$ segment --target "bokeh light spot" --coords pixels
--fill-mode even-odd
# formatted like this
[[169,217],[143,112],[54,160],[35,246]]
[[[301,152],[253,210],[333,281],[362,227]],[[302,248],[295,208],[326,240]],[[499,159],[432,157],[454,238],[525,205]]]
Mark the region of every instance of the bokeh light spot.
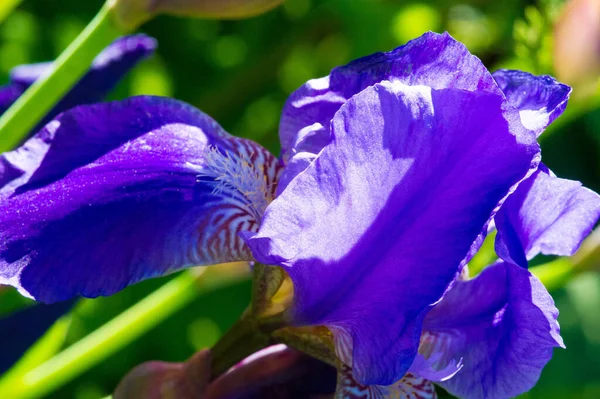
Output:
[[220,30],[220,22],[218,21],[209,20],[187,19],[188,27],[188,31],[193,38],[200,41],[208,41],[216,38]]
[[244,130],[249,138],[257,140],[276,130],[280,109],[280,104],[272,98],[268,96],[264,97],[251,103],[248,107],[243,118]]
[[163,64],[158,59],[154,58],[149,61],[142,64],[131,72],[131,76],[130,91],[131,95],[148,95],[169,96],[173,96],[173,85],[170,77]]
[[468,5],[456,5],[450,9],[448,16],[448,31],[454,38],[463,43],[470,51],[475,52],[481,51],[490,46],[494,41],[495,35],[495,26],[494,21],[486,17],[482,12],[475,8]]
[[349,61],[350,55],[350,45],[347,40],[341,35],[330,35],[323,39],[318,45],[317,49],[318,57],[317,57],[322,68],[327,71],[337,66],[345,64]]
[[315,60],[315,55],[313,49],[306,45],[301,44],[292,50],[283,64],[279,72],[279,80],[280,86],[286,93],[290,93],[308,80],[314,78],[318,77],[317,70],[314,60]]
[[394,18],[391,27],[391,35],[400,43],[404,43],[430,30],[435,31],[439,30],[440,24],[440,16],[438,12],[433,6],[423,3],[414,3],[408,5],[399,11]]
[[17,10],[11,14],[1,26],[0,24],[1,29],[0,34],[3,40],[9,41],[32,42],[36,40],[39,34],[38,27],[38,23],[33,15],[24,11]]
[[311,7],[311,0],[288,0],[283,3],[283,8],[284,12],[289,18],[294,19],[298,19],[303,17],[310,11]]
[[248,50],[246,42],[239,36],[224,36],[217,40],[214,45],[212,54],[214,63],[218,66],[228,68],[241,64],[246,57]]
[[198,318],[189,324],[187,331],[188,340],[195,350],[197,350],[213,346],[217,341],[221,335],[221,330],[217,324],[212,319],[206,318]]

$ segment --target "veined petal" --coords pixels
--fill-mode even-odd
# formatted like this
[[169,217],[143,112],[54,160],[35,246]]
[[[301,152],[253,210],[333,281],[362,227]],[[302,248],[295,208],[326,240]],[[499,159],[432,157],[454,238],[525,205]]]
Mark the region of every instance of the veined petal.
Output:
[[600,216],[600,196],[592,191],[582,186],[580,182],[557,178],[541,164],[540,169],[520,184],[517,189],[505,202],[495,216],[495,224],[498,231],[496,238],[496,251],[502,259],[526,268],[528,260],[539,254],[568,256],[575,253],[583,240],[590,232]]
[[493,77],[511,105],[520,111],[521,121],[525,127],[535,132],[539,136],[549,124],[562,114],[566,107],[571,91],[570,87],[557,81],[548,75],[536,76],[523,71],[502,69],[492,73]]
[[440,302],[426,316],[423,327],[428,335],[419,350],[427,356],[437,355],[456,361],[461,359],[463,366],[452,378],[438,383],[454,395],[466,399],[508,399],[527,391],[535,385],[545,364],[550,360],[554,347],[564,347],[557,320],[558,312],[550,295],[540,281],[527,270],[516,265],[501,262],[486,268],[476,279],[456,282]]
[[356,381],[352,373],[352,369],[345,365],[341,365],[338,375],[337,387],[334,399],[433,399],[438,398],[434,386],[430,381],[412,374],[406,374],[401,380],[394,384],[389,386],[380,386],[374,385],[366,386],[361,384]]
[[77,295],[92,297],[111,294],[132,283],[190,266],[251,259],[250,253],[236,233],[243,230],[256,231],[263,211],[274,194],[278,161],[256,143],[228,135],[214,120],[187,104],[160,97],[135,97],[125,101],[78,107],[62,114],[20,148],[1,157],[0,180],[4,185],[0,192],[0,283],[14,285],[24,294],[44,302],[58,301]]
[[[451,88],[492,93],[500,92],[491,75],[478,58],[470,54],[466,47],[446,33],[442,34],[429,32],[389,52],[373,54],[356,60],[346,65],[333,69],[328,77],[311,80],[291,94],[284,107],[279,130],[283,158],[286,162],[296,151],[296,146],[301,130],[316,123],[320,124],[326,131],[320,135],[328,137],[330,121],[341,105],[354,95],[374,84],[387,80],[397,80],[409,85],[424,85],[436,89]],[[321,139],[308,148],[305,144],[301,151],[308,151],[317,154],[324,145]]]
[[498,203],[529,170],[539,150],[534,135],[519,124],[512,125],[505,117],[502,96],[451,89],[435,90],[422,86],[407,86],[399,82],[385,82],[366,89],[343,105],[332,121],[333,140],[304,172],[298,175],[267,209],[259,233],[247,240],[256,258],[261,263],[282,265],[290,275],[294,284],[296,323],[307,325],[323,325],[348,331],[353,341],[353,369],[358,381],[366,385],[388,385],[398,381],[406,372],[416,356],[422,318],[429,306],[439,300],[460,270],[462,261]]
[[[37,126],[41,127],[58,114],[77,105],[94,103],[102,100],[124,75],[140,61],[151,55],[157,47],[156,40],[143,34],[138,34],[117,39],[97,56],[94,60],[91,68],[77,84],[59,102]],[[52,62],[17,66],[10,72],[10,83],[0,90],[0,114],[7,110],[12,103],[30,86],[39,78],[50,71],[53,66]]]

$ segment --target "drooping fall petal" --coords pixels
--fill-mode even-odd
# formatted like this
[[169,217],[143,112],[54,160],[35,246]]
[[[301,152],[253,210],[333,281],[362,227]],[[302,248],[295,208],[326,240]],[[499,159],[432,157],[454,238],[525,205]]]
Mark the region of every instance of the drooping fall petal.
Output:
[[79,295],[90,297],[109,295],[135,282],[190,266],[251,259],[251,254],[237,234],[241,230],[256,231],[263,211],[274,194],[278,162],[274,157],[256,143],[228,135],[214,120],[187,104],[160,97],[135,97],[125,101],[78,107],[60,115],[21,147],[0,157],[0,283],[14,285],[25,295],[44,302],[53,302]]

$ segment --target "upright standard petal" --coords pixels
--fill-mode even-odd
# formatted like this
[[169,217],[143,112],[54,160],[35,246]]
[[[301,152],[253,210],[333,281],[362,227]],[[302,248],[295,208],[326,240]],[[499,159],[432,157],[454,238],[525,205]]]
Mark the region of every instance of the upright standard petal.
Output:
[[557,320],[558,312],[551,297],[541,282],[527,270],[512,264],[501,262],[487,268],[474,280],[458,281],[426,317],[423,326],[425,331],[419,351],[427,357],[433,356],[462,363],[462,368],[451,378],[438,383],[452,394],[465,399],[505,399],[514,397],[531,389],[538,380],[543,368],[550,359],[554,347],[564,347]]
[[502,69],[492,73],[493,77],[511,105],[519,110],[521,121],[525,127],[535,132],[539,136],[547,126],[562,114],[566,107],[571,91],[570,87],[557,81],[548,75],[536,76],[523,71]]
[[568,256],[575,253],[583,240],[590,232],[600,216],[600,195],[582,186],[580,182],[557,178],[544,166],[540,164],[540,169],[520,184],[517,189],[505,202],[495,216],[495,224],[498,231],[496,238],[496,251],[502,259],[526,268],[528,261],[538,254]]
[[[36,131],[59,113],[78,105],[95,103],[101,101],[126,73],[139,62],[153,53],[157,45],[156,40],[143,34],[120,37],[100,53],[94,60],[91,68],[87,73],[61,100],[45,117],[34,131]],[[10,74],[10,84],[0,89],[0,114],[7,110],[14,101],[30,86],[39,78],[51,70],[53,62],[25,65],[14,67]]]
[[75,108],[62,114],[19,149],[3,155],[0,165],[0,181],[5,185],[0,191],[0,283],[14,285],[24,294],[44,302],[52,302],[80,295],[91,297],[111,294],[134,282],[189,266],[251,259],[251,255],[236,233],[241,230],[257,231],[261,215],[273,195],[279,161],[254,142],[229,136],[214,120],[190,106],[170,99],[155,97],[136,97],[124,101]]
[[317,133],[320,139],[301,150],[316,153],[328,142],[330,133],[329,126],[331,120],[341,105],[354,95],[374,84],[387,80],[398,80],[409,85],[425,85],[435,89],[452,88],[493,93],[500,93],[490,74],[478,58],[470,54],[466,47],[446,33],[442,34],[429,32],[389,52],[375,54],[355,60],[347,65],[333,69],[328,77],[311,80],[291,94],[284,107],[280,125],[280,138],[284,161],[294,154],[301,139],[301,130],[318,123],[322,129]]
[[495,207],[513,185],[527,174],[539,150],[534,135],[519,125],[507,121],[503,109],[505,104],[501,95],[470,92],[453,89],[433,90],[427,87],[385,82],[366,89],[343,105],[332,121],[332,141],[303,173],[299,174],[267,209],[259,233],[247,240],[256,258],[261,263],[282,265],[291,276],[294,286],[296,323],[310,325],[325,325],[347,332],[353,343],[352,367],[358,382],[367,385],[391,385],[405,374],[416,355],[421,322],[427,309],[441,297],[460,270],[461,263]]

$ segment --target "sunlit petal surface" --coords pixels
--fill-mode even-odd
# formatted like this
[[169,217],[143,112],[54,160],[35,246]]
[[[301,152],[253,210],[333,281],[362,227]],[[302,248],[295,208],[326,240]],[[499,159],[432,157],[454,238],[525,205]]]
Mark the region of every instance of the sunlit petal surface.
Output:
[[453,89],[433,90],[427,87],[385,82],[366,89],[345,103],[332,121],[332,141],[306,170],[297,176],[267,210],[260,231],[249,243],[256,258],[263,263],[282,265],[292,277],[295,290],[295,315],[297,324],[326,325],[347,331],[353,340],[353,371],[358,381],[364,384],[389,385],[401,379],[415,359],[422,320],[429,306],[440,299],[459,271],[463,260],[497,204],[530,169],[539,150],[533,134],[519,124],[507,121],[503,107],[505,103],[500,94],[477,93]]

